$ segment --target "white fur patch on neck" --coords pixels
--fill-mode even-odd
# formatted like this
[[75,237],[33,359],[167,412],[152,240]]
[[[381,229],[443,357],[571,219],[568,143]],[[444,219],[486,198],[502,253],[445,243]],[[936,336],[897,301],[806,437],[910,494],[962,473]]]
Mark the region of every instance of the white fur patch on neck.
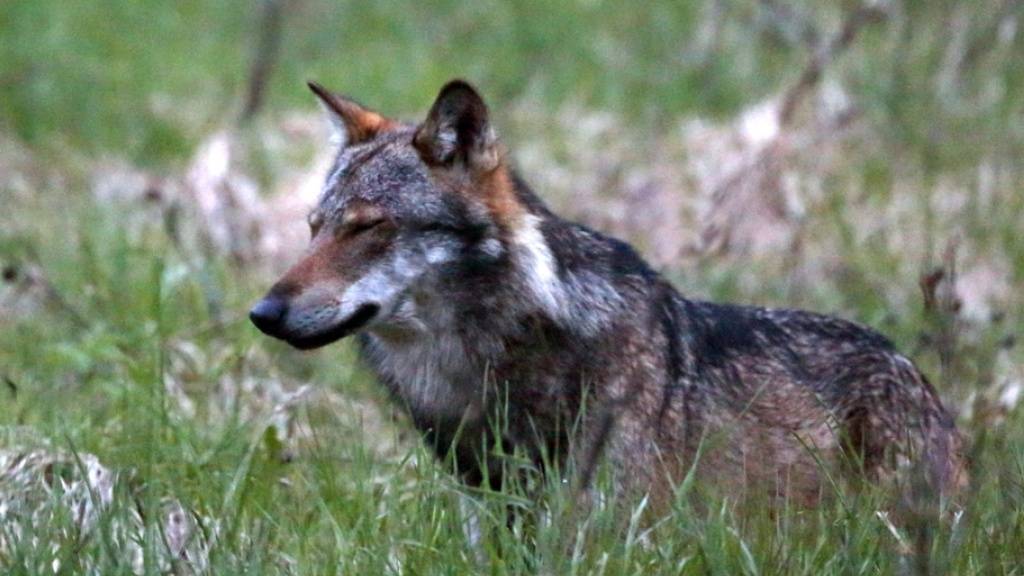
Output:
[[553,318],[559,317],[564,309],[565,296],[563,283],[558,275],[555,259],[540,229],[540,218],[532,214],[526,214],[520,226],[515,230],[512,240],[515,247],[514,256],[525,278],[527,286],[541,308]]

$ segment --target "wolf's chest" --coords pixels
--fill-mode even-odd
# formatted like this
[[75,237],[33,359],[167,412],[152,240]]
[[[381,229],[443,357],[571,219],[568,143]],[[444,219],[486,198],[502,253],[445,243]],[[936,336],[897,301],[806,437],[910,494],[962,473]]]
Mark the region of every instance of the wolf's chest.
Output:
[[418,415],[430,418],[460,418],[469,412],[482,410],[487,368],[477,360],[477,356],[463,339],[442,335],[434,338],[403,342],[388,341],[371,336],[363,341],[363,352],[380,379],[407,408]]

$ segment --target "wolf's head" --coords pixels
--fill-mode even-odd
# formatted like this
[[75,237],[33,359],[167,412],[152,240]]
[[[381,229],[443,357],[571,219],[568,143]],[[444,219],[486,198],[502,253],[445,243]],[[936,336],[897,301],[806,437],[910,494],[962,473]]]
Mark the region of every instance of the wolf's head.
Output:
[[396,122],[313,83],[309,84],[332,120],[338,152],[317,206],[309,216],[312,241],[306,253],[249,312],[252,322],[262,331],[302,349],[316,348],[362,330],[399,333],[424,326],[430,299],[439,284],[466,270],[494,265],[507,257],[507,239],[528,217],[512,185],[483,100],[470,84],[456,80],[443,87],[425,120],[417,125]]

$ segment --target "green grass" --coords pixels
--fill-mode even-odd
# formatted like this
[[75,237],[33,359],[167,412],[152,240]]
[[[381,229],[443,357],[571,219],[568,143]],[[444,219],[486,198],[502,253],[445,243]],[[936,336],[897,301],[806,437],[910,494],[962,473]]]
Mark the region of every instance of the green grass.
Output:
[[[468,505],[481,518],[483,541],[473,545],[462,530],[466,491],[419,443],[344,343],[314,354],[301,354],[258,336],[243,315],[267,284],[268,278],[230,262],[181,253],[160,219],[139,219],[134,207],[99,203],[89,193],[89,165],[111,155],[168,174],[180,168],[200,138],[234,118],[245,80],[255,16],[250,2],[70,2],[14,0],[0,4],[0,134],[22,142],[34,159],[25,194],[0,176],[0,265],[37,266],[53,286],[45,305],[29,315],[0,321],[0,425],[29,439],[5,441],[9,450],[41,443],[55,450],[94,454],[121,475],[111,504],[88,535],[78,534],[67,515],[42,524],[23,517],[0,525],[0,541],[16,527],[35,537],[0,552],[0,563],[9,574],[47,574],[58,557],[64,573],[128,574],[133,570],[120,527],[142,512],[144,572],[158,574],[165,502],[172,497],[204,519],[211,574],[522,574],[1022,574],[1024,568],[1024,413],[1014,410],[999,421],[977,413],[960,421],[972,440],[972,491],[958,522],[906,509],[899,542],[875,512],[892,507],[881,493],[852,492],[812,511],[739,510],[714,500],[696,508],[687,487],[665,518],[636,513],[637,501],[601,507],[579,520],[558,478],[497,493],[474,494]],[[831,71],[848,85],[880,139],[851,144],[848,164],[827,183],[834,192],[810,213],[809,242],[835,242],[844,269],[799,289],[771,263],[716,261],[666,271],[689,293],[709,298],[835,311],[880,328],[917,359],[945,396],[965,408],[972,393],[984,397],[997,373],[997,359],[1020,366],[1020,346],[1004,350],[1007,336],[1024,334],[1024,298],[1012,293],[1000,320],[963,326],[951,372],[943,373],[931,340],[944,321],[922,311],[916,274],[938,262],[944,240],[957,233],[967,245],[967,265],[995,255],[1008,262],[1015,291],[1024,283],[1024,196],[1020,189],[1024,76],[1021,34],[1000,45],[998,9],[972,11],[967,44],[980,46],[959,79],[941,91],[948,14],[970,4],[907,2],[890,23],[871,27]],[[772,23],[754,1],[721,3],[718,43],[702,48],[697,38],[710,8],[702,2],[663,2],[645,8],[606,1],[435,2],[293,1],[279,67],[271,81],[266,117],[312,106],[302,81],[314,77],[393,114],[417,114],[447,78],[461,74],[482,84],[502,123],[512,121],[505,109],[525,100],[555,111],[565,102],[609,110],[631,119],[636,140],[669,131],[686,114],[724,118],[782,88],[795,77],[808,55],[791,30]],[[909,193],[921,211],[948,185],[971,190],[971,202],[952,218],[924,215],[915,233],[936,239],[932,256],[892,248],[888,231],[857,241],[859,208]],[[265,387],[276,381],[291,389],[308,382],[322,393],[295,413],[301,440],[285,445],[269,423],[272,404],[231,388]],[[978,177],[983,163],[1002,171],[1009,192],[987,202]],[[835,28],[839,6],[794,5],[827,33]],[[193,402],[190,412],[167,390],[177,387]],[[504,525],[509,506],[523,519],[512,531]],[[919,180],[909,192],[896,183]]]

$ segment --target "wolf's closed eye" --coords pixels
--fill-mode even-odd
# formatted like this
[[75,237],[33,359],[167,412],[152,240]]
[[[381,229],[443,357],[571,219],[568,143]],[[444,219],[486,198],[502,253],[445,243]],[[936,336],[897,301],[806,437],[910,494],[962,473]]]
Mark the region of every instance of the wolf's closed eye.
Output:
[[385,222],[385,219],[381,218],[377,218],[373,219],[356,220],[349,223],[346,227],[346,233],[351,236],[363,233],[377,227]]
[[363,204],[359,203],[349,207],[343,216],[339,233],[349,237],[361,234],[377,227],[388,221],[385,212],[378,207],[371,204]]

